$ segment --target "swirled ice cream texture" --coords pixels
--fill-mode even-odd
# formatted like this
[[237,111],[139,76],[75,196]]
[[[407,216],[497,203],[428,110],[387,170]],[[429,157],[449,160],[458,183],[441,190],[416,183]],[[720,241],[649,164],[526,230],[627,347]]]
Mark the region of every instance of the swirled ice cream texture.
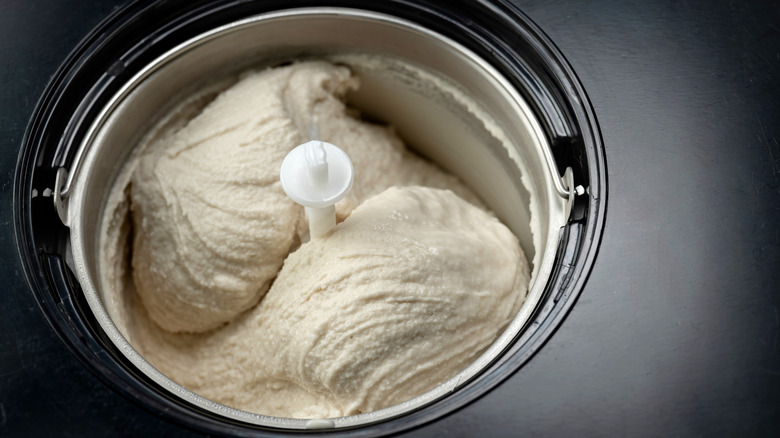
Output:
[[[528,265],[514,235],[479,204],[477,198],[461,182],[407,151],[392,128],[367,123],[356,117],[343,103],[343,94],[359,84],[348,68],[321,62],[307,62],[248,74],[180,126],[150,136],[111,194],[109,213],[103,223],[102,288],[107,292],[107,307],[122,332],[145,359],[176,382],[208,398],[242,410],[281,417],[310,418],[349,415],[387,407],[426,392],[461,371],[492,343],[520,308],[527,292]],[[312,124],[316,124],[321,139],[341,146],[352,158],[356,171],[352,196],[337,205],[340,222],[330,236],[299,244],[307,226],[301,208],[285,197],[278,182],[278,167],[287,151],[307,140]],[[131,253],[132,267],[122,260]]]

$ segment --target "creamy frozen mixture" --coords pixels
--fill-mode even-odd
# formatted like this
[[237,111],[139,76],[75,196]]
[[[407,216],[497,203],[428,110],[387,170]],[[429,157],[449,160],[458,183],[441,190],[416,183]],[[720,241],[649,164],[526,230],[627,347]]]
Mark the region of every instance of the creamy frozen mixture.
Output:
[[[521,307],[527,293],[529,266],[514,235],[481,205],[477,197],[457,179],[409,152],[392,128],[363,121],[343,103],[345,94],[360,85],[347,67],[310,61],[247,74],[196,111],[174,113],[147,135],[112,190],[101,232],[101,285],[109,313],[129,342],[153,365],[176,382],[205,397],[242,410],[274,416],[300,418],[334,417],[367,412],[396,404],[428,391],[464,369],[497,338]],[[292,148],[309,140],[311,133],[342,148],[353,160],[356,178],[350,195],[337,204],[338,226],[327,236],[309,241],[304,210],[284,195],[278,178],[281,161]]]

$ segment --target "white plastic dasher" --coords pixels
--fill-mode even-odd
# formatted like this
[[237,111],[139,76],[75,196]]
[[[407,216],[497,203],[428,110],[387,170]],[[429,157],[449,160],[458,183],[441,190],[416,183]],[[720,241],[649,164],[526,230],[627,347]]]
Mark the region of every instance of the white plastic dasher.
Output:
[[314,239],[325,235],[336,226],[335,203],[345,197],[352,186],[354,177],[354,169],[350,158],[343,150],[332,144],[317,140],[313,140],[298,146],[288,153],[281,165],[280,178],[283,189],[292,200],[305,207],[309,225],[310,237]]

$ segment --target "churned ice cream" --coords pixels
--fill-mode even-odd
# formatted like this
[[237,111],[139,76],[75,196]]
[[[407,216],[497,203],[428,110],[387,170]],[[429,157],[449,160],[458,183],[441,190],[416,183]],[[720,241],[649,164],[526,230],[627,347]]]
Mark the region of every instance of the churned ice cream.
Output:
[[[348,67],[320,61],[308,61],[242,75],[233,85],[208,99],[197,110],[174,113],[147,135],[113,187],[102,231],[101,286],[110,315],[131,344],[154,366],[178,383],[206,397],[235,408],[268,415],[298,418],[334,417],[371,411],[402,402],[429,390],[461,371],[492,343],[518,311],[527,293],[529,268],[515,236],[481,205],[477,197],[454,177],[408,151],[392,127],[368,123],[344,104],[344,96],[360,84]],[[321,140],[338,145],[351,157],[356,171],[352,193],[336,205],[339,225],[327,236],[309,241],[304,210],[285,195],[278,178],[281,162],[292,148],[309,140],[314,131]]]

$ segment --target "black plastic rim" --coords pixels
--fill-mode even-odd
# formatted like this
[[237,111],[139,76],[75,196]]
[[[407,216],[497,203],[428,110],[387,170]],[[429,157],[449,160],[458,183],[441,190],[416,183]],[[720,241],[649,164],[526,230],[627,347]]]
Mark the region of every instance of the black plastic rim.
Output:
[[353,0],[324,2],[313,0],[270,0],[248,3],[237,0],[198,1],[178,4],[162,0],[155,2],[136,2],[114,12],[95,28],[64,62],[45,91],[28,126],[16,168],[14,195],[14,224],[18,247],[30,289],[51,327],[73,353],[89,369],[115,390],[156,414],[196,430],[222,435],[245,436],[267,436],[285,432],[225,419],[179,400],[143,375],[119,353],[95,322],[74,277],[64,262],[68,230],[59,220],[48,191],[53,189],[56,169],[70,164],[81,137],[103,104],[120,86],[151,60],[178,44],[211,28],[256,14],[295,7],[334,6],[376,11],[409,20],[457,41],[490,62],[524,95],[544,128],[561,172],[567,167],[573,167],[575,183],[588,187],[588,196],[578,196],[570,223],[562,230],[556,264],[542,301],[527,327],[500,358],[455,393],[411,413],[368,426],[310,433],[345,436],[369,436],[394,433],[413,428],[454,412],[481,397],[524,365],[555,331],[576,300],[585,283],[598,251],[606,210],[606,165],[600,135],[591,105],[572,69],[552,43],[531,20],[503,0],[455,1],[445,5],[426,0],[416,1],[394,0],[370,3]]

